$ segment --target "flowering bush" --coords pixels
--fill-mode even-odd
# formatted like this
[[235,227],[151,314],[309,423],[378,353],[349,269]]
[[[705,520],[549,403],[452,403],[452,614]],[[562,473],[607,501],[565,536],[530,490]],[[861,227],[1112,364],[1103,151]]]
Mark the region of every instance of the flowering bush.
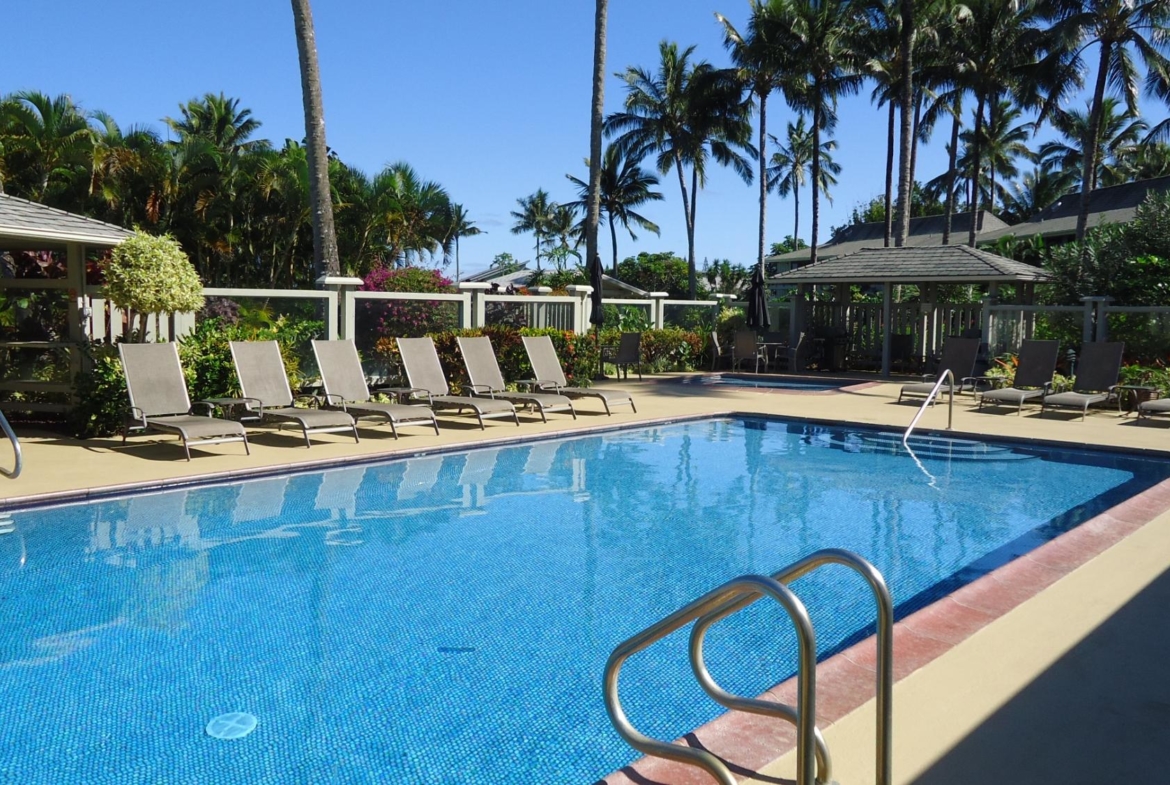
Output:
[[[458,326],[459,310],[456,303],[419,300],[415,301],[365,301],[357,315],[357,332],[360,348],[372,348],[381,338],[408,337],[419,337],[429,332],[454,329]],[[359,291],[380,292],[455,293],[452,282],[438,271],[413,267],[392,269],[378,266],[367,274]]]

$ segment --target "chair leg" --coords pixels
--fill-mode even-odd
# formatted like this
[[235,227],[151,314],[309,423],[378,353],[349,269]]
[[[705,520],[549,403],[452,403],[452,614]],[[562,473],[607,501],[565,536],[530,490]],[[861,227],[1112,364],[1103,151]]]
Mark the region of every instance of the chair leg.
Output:
[[637,413],[636,407],[632,398],[630,399],[630,403],[633,413]]
[[243,436],[243,441],[245,446],[246,454],[250,456],[250,447],[246,432]]
[[311,448],[311,441],[310,441],[308,429],[303,427],[302,429],[303,435],[307,448]]
[[569,405],[570,409],[570,411],[574,420],[576,420],[577,416],[575,411],[575,407],[573,405],[571,401],[570,401]]
[[432,412],[432,424],[434,428],[436,436],[440,435],[437,418]]
[[191,456],[187,439],[185,435],[181,436],[186,456],[187,461],[190,462],[191,460]]
[[391,427],[392,433],[396,441],[400,438],[396,428],[396,425],[393,419],[389,419],[389,423]]

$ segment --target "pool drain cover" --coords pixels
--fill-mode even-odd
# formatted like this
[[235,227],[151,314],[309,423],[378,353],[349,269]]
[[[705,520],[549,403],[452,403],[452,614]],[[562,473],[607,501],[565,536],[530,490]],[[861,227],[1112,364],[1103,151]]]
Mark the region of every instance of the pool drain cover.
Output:
[[206,727],[206,733],[213,738],[228,740],[241,738],[251,733],[257,725],[257,718],[253,715],[242,712],[231,712],[216,717],[210,721]]

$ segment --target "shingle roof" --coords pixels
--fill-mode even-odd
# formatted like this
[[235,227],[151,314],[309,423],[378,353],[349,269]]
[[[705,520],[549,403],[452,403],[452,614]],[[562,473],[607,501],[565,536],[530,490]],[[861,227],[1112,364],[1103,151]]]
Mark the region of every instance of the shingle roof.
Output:
[[[1151,191],[1164,192],[1170,189],[1170,176],[1139,181],[1095,190],[1090,194],[1088,227],[1092,228],[1105,223],[1124,223],[1133,219],[1137,207]],[[1080,206],[1080,191],[1066,195],[1028,221],[1011,227],[1002,228],[978,237],[979,242],[994,242],[1003,236],[1012,235],[1021,238],[1039,235],[1046,238],[1059,237],[1074,237]]]
[[68,242],[79,242],[95,246],[115,246],[133,233],[121,227],[8,195],[0,193],[0,247],[13,243],[30,246],[38,242],[57,244]]
[[[862,249],[875,247],[884,243],[884,221],[847,226],[830,242],[818,247],[818,259],[842,256]],[[904,246],[909,247],[941,246],[945,220],[943,215],[912,217],[908,234]],[[978,211],[977,239],[982,241],[985,233],[999,231],[1010,227],[989,211]],[[952,237],[957,239],[967,237],[972,213],[965,212],[952,215]],[[767,257],[766,262],[803,262],[810,258],[810,249],[796,251]]]
[[916,284],[930,282],[953,283],[1009,282],[1013,281],[1042,282],[1051,278],[1042,269],[961,244],[935,247],[866,248],[847,255],[825,260],[774,276],[768,280],[776,283],[791,284],[801,283],[820,284],[840,283],[865,284],[892,282]]

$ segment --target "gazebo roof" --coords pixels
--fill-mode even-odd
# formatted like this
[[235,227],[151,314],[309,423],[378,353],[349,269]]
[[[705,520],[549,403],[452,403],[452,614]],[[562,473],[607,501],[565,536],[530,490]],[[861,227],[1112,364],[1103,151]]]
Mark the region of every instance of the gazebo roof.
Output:
[[99,247],[114,247],[132,235],[130,231],[118,226],[71,213],[5,194],[0,194],[0,249],[7,250],[30,249],[45,249],[69,243],[78,243]]
[[938,283],[965,284],[971,283],[1044,282],[1050,280],[1049,274],[1037,267],[1005,258],[996,254],[962,245],[929,247],[867,248],[802,267],[771,277],[770,282],[781,284],[865,284],[898,283],[905,284]]

